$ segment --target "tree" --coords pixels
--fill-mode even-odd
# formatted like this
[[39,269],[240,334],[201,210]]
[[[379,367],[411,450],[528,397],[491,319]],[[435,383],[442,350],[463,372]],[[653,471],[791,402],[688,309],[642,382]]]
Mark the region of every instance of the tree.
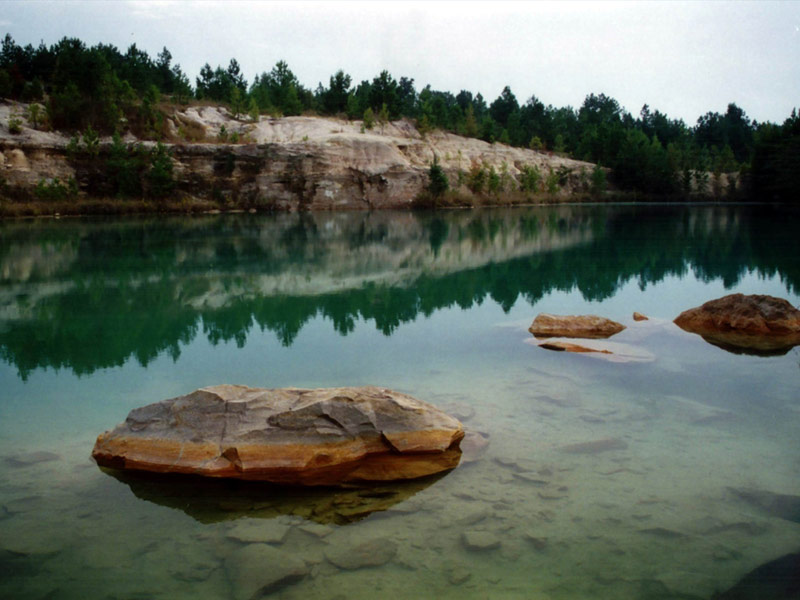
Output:
[[434,198],[439,198],[446,193],[449,188],[449,183],[447,177],[438,161],[438,157],[434,154],[434,159],[430,166],[428,174],[429,182],[427,189]]
[[375,119],[373,111],[371,107],[369,107],[364,111],[363,118],[363,127],[367,129],[371,129],[374,127]]
[[150,160],[150,168],[147,174],[148,188],[148,195],[153,198],[158,199],[163,199],[171,193],[174,187],[173,174],[173,166],[171,158],[167,149],[160,141],[151,153]]
[[332,115],[347,112],[347,106],[352,80],[350,76],[346,74],[340,69],[334,75],[330,77],[329,88],[322,92],[322,108],[325,113]]

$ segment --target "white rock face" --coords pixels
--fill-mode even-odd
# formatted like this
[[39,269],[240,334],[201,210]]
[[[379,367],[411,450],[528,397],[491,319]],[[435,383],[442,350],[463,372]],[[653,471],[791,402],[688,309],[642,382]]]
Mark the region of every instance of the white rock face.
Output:
[[[258,122],[234,120],[223,107],[191,107],[175,112],[167,121],[174,172],[179,197],[211,199],[214,193],[230,200],[265,205],[280,209],[314,209],[407,207],[426,185],[428,169],[435,156],[454,184],[460,171],[467,172],[474,163],[504,174],[509,188],[517,189],[516,178],[525,166],[538,167],[544,178],[550,170],[567,169],[570,174],[558,194],[567,196],[580,188],[594,165],[557,156],[437,131],[422,136],[409,120],[399,120],[361,132],[362,122],[329,118],[301,116],[275,119],[262,117]],[[57,132],[41,132],[23,122],[21,134],[11,135],[6,127],[0,127],[0,171],[9,185],[31,190],[42,179],[74,177],[84,192],[102,196],[104,188],[112,189],[106,181],[103,167],[111,140],[104,137],[96,159],[75,161],[67,155],[68,136]],[[16,107],[0,106],[0,123],[12,109],[24,114],[24,105]],[[129,135],[124,140],[129,143],[136,141]],[[239,141],[229,143],[234,133]],[[154,142],[143,142],[144,147],[152,146]]]

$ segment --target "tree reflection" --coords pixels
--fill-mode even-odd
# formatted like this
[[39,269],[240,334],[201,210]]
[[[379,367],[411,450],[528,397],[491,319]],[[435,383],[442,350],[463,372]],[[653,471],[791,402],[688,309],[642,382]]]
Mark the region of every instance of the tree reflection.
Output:
[[359,320],[371,321],[385,336],[418,317],[449,307],[469,308],[491,299],[507,311],[521,298],[533,304],[551,291],[578,292],[588,301],[609,298],[628,281],[635,280],[642,289],[669,276],[683,277],[690,271],[702,281],[720,280],[729,288],[748,272],[779,277],[791,293],[800,291],[799,213],[764,207],[574,207],[422,213],[346,213],[106,221],[8,223],[0,228],[0,355],[25,377],[37,368],[68,368],[80,375],[123,364],[132,357],[145,365],[164,352],[177,359],[181,348],[202,332],[211,343],[234,342],[242,348],[252,327],[273,332],[284,346],[291,345],[305,324],[321,315],[342,335],[350,334]]

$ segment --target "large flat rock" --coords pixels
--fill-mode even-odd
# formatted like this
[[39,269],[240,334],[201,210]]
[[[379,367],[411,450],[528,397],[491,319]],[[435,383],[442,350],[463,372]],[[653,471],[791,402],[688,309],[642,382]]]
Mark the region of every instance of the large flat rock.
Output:
[[263,389],[234,385],[221,385],[200,389],[187,395],[162,401],[133,410],[124,423],[98,437],[92,455],[99,466],[162,473],[177,473],[305,485],[335,485],[346,482],[414,479],[451,469],[458,465],[461,454],[459,444],[465,433],[460,422],[428,404],[403,394],[379,387],[358,387],[315,389]]
[[673,322],[686,331],[700,335],[708,342],[731,352],[768,355],[773,354],[785,354],[793,347],[800,344],[800,311],[791,305],[787,300],[766,295],[754,295],[732,294],[709,302],[681,313]]

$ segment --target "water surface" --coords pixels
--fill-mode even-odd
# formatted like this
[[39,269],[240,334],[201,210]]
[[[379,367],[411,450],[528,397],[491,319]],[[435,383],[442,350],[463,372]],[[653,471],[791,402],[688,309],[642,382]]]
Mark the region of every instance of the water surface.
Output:
[[[241,578],[257,583],[259,568],[242,577],[243,549],[259,541],[305,563],[307,575],[269,591],[274,598],[711,598],[760,565],[800,549],[800,523],[740,494],[742,490],[799,497],[800,351],[769,357],[730,354],[670,324],[681,311],[729,293],[768,293],[800,305],[800,217],[789,210],[747,206],[566,206],[420,214],[402,212],[216,216],[160,219],[29,221],[0,224],[0,597],[16,598],[238,598],[247,592]],[[262,387],[378,384],[407,392],[462,416],[466,427],[490,437],[486,454],[442,477],[363,490],[278,490],[268,486],[164,480],[102,472],[88,459],[96,435],[122,421],[131,408],[226,381]],[[538,312],[601,314],[630,326],[614,339],[653,356],[652,362],[617,364],[536,348],[526,328]],[[383,565],[342,569],[334,551],[370,543],[395,550]],[[616,439],[616,449],[578,454],[562,451],[565,445]],[[646,313],[652,320],[634,324],[632,311]]]

